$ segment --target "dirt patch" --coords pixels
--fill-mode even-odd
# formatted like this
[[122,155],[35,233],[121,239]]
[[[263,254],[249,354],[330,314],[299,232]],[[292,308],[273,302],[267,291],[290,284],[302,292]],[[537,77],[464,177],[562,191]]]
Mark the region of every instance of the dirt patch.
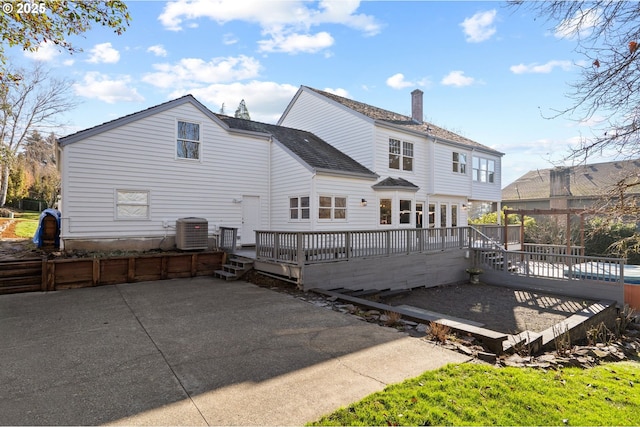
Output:
[[540,333],[594,303],[583,299],[551,295],[538,292],[519,290],[483,284],[463,284],[428,288],[418,288],[407,294],[386,299],[380,302],[394,306],[405,304],[427,310],[481,323],[488,329],[510,334],[518,333],[527,330]]
[[29,258],[40,257],[44,255],[43,251],[37,248],[35,244],[30,239],[18,238],[6,238],[2,237],[0,240],[0,260],[5,260]]
[[0,230],[2,230],[0,233],[0,239],[13,239],[20,238],[15,234],[15,229],[17,224],[15,220],[9,219],[0,219]]

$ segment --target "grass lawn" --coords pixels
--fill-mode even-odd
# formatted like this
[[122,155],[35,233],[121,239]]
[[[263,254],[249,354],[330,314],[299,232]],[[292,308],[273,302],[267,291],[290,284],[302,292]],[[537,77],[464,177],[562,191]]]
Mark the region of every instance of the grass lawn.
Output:
[[15,227],[12,232],[15,236],[21,238],[32,238],[37,228],[40,214],[40,212],[33,212],[27,211],[25,212],[16,212],[14,215],[15,223]]
[[501,368],[471,364],[449,365],[438,370],[426,372],[422,376],[388,387],[384,391],[370,395],[361,401],[327,416],[310,425],[536,425],[544,426],[581,425],[640,425],[640,362],[621,362],[601,365],[590,369],[567,368],[557,371],[548,371],[530,368]]

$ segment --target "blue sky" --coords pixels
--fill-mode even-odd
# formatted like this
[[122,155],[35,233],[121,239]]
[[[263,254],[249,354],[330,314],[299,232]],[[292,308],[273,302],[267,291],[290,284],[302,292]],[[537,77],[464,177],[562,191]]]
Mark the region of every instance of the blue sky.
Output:
[[502,169],[504,187],[531,169],[553,167],[581,137],[591,136],[589,124],[565,118],[548,119],[555,111],[569,106],[570,83],[577,80],[584,60],[573,51],[576,43],[525,9],[513,10],[501,2],[461,1],[282,1],[259,0],[211,1],[178,0],[174,2],[132,1],[127,3],[132,19],[129,29],[121,36],[97,26],[82,36],[70,39],[82,52],[71,55],[44,44],[35,54],[7,48],[10,61],[28,66],[30,61],[43,61],[57,75],[74,80],[74,94],[80,103],[78,108],[68,113],[61,136],[191,93],[216,113],[224,103],[226,113],[232,115],[243,98],[253,119],[274,124],[300,85],[310,86],[410,116],[410,92],[417,87],[424,91],[424,119],[505,153]]

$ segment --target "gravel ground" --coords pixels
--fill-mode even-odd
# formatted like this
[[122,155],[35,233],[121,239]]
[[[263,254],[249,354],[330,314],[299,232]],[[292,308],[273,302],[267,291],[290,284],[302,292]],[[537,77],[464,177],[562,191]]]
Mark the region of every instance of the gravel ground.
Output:
[[404,304],[472,321],[483,323],[485,328],[509,334],[517,333],[527,330],[535,332],[540,332],[556,324],[580,310],[591,305],[592,301],[528,291],[516,290],[503,287],[480,284],[464,284],[427,288],[421,288],[415,289],[409,294],[393,297],[380,302],[395,306]]

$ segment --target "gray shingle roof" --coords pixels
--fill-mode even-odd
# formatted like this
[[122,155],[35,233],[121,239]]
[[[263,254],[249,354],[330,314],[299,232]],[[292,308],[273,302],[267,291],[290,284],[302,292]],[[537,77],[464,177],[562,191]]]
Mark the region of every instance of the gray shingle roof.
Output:
[[217,114],[216,116],[232,129],[260,132],[270,134],[288,149],[315,170],[322,171],[328,171],[364,176],[376,179],[378,175],[310,132],[279,126],[225,116]]
[[[573,197],[597,197],[606,194],[613,189],[616,183],[628,176],[635,175],[640,181],[640,159],[634,160],[618,161],[568,167],[570,178],[570,192]],[[525,200],[550,199],[550,178],[552,169],[543,169],[530,171],[507,186],[502,191],[502,200]],[[640,185],[629,191],[632,193],[640,193]]]
[[393,112],[340,96],[331,93],[305,86],[304,87],[368,117],[375,120],[412,131],[421,133],[441,139],[476,148],[481,148],[487,151],[502,155],[503,153],[486,146],[470,139],[427,122],[418,123],[412,119],[412,117]]
[[369,177],[373,179],[378,178],[376,174],[353,159],[311,133],[304,131],[289,128],[230,117],[214,113],[206,107],[191,95],[187,95],[113,120],[75,133],[58,139],[61,147],[118,127],[170,109],[188,102],[192,104],[210,118],[233,129],[257,132],[271,135],[281,143],[291,152],[312,168],[319,171],[327,171]]
[[396,178],[388,177],[372,186],[372,188],[379,190],[389,189],[394,190],[402,189],[418,191],[419,187],[409,181],[402,178]]

